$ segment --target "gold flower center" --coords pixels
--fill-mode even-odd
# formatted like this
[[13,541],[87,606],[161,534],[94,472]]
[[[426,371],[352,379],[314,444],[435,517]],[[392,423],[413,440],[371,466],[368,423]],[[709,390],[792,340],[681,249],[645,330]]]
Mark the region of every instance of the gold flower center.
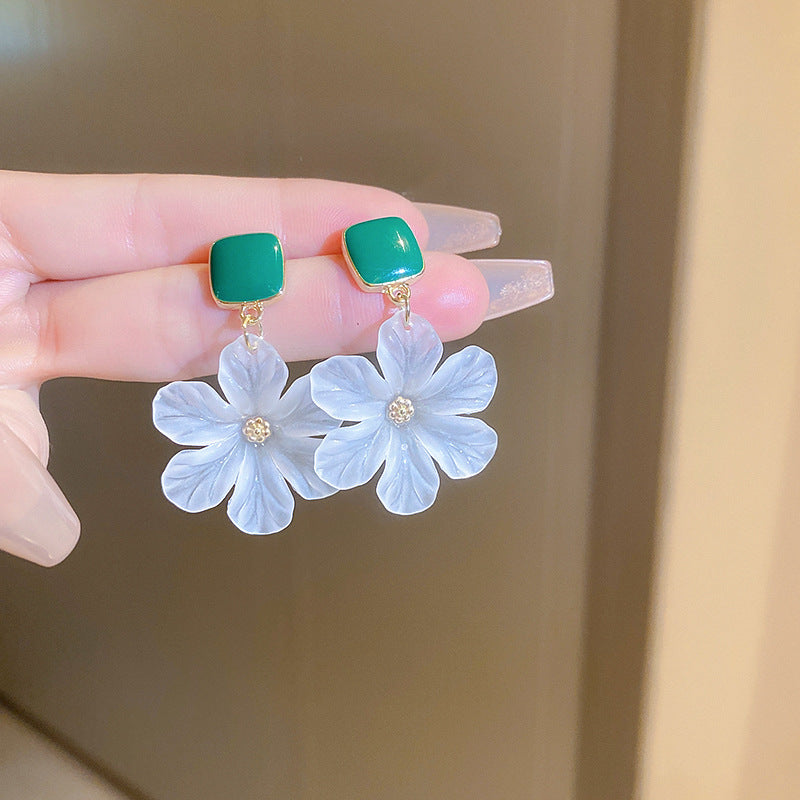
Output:
[[397,425],[401,425],[406,423],[410,420],[414,413],[414,406],[410,400],[398,395],[389,405],[387,409],[387,415],[389,419]]
[[268,422],[261,417],[255,417],[247,420],[242,430],[245,437],[251,442],[257,444],[262,444],[271,434],[270,426]]

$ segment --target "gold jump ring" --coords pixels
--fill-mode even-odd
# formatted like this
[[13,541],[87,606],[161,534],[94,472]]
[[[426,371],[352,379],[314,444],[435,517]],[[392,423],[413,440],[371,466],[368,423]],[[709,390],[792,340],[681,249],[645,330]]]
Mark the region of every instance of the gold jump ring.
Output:
[[401,284],[387,287],[386,293],[392,303],[398,307],[403,309],[405,325],[408,326],[410,318],[410,302],[411,290],[409,284]]

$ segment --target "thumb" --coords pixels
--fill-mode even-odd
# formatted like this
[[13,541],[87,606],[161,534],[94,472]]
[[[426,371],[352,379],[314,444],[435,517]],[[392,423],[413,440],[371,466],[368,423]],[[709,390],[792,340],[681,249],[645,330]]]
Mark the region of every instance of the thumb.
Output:
[[31,393],[17,389],[1,389],[0,394],[0,549],[43,566],[52,566],[62,561],[74,548],[79,536],[81,524],[60,489],[45,468],[49,450],[49,441],[46,427],[34,397],[38,396],[38,389]]

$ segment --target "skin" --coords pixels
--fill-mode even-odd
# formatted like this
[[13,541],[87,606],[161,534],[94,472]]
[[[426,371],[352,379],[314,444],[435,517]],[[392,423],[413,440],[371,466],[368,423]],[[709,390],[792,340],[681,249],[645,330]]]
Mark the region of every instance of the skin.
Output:
[[[340,232],[351,224],[384,215],[406,218],[424,250],[427,234],[424,218],[407,199],[383,189],[321,180],[172,175],[52,175],[0,171],[0,423],[31,451],[39,468],[45,469],[49,446],[46,426],[38,410],[38,390],[44,381],[61,376],[164,382],[215,373],[220,349],[239,334],[237,311],[217,308],[211,296],[207,274],[208,247],[218,238],[238,233],[271,230],[282,240],[287,261],[285,294],[264,309],[264,336],[287,361],[324,358],[330,355],[374,350],[379,326],[389,311],[383,295],[362,293],[351,279],[340,253]],[[413,310],[430,320],[444,341],[466,336],[479,326],[488,306],[488,289],[478,270],[466,260],[449,254],[427,253],[425,274],[413,287]],[[21,455],[11,446],[0,453],[8,475]]]

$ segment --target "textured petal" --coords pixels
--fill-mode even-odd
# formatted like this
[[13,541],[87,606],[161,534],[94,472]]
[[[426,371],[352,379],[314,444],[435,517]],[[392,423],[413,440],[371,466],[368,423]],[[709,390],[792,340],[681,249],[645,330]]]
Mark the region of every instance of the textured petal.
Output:
[[455,479],[471,477],[483,470],[495,453],[497,446],[497,433],[482,420],[468,417],[436,415],[426,415],[418,420],[413,431],[421,443],[448,476]]
[[300,437],[322,435],[336,428],[341,424],[340,420],[333,418],[313,402],[310,390],[311,383],[309,374],[295,380],[280,400],[271,414],[270,421],[284,433],[294,437]]
[[378,416],[382,416],[391,394],[388,386],[371,363],[364,356],[334,356],[313,367],[310,373],[311,383],[311,394],[315,403],[331,416],[340,420],[359,421]]
[[329,496],[335,493],[337,489],[329,485],[318,476],[314,468],[314,460],[315,452],[323,440],[304,437],[297,437],[278,434],[277,440],[270,448],[270,454],[277,468],[301,497],[308,500],[318,499]]
[[292,518],[294,507],[294,499],[284,479],[273,462],[266,447],[248,446],[243,446],[244,456],[234,491],[228,503],[227,513],[232,522],[242,531],[249,534],[268,534],[277,532],[288,526]]
[[418,397],[420,408],[427,414],[445,414],[449,415],[471,413],[484,410],[493,397],[497,383],[497,372],[494,360],[490,353],[474,345],[465,348],[449,357],[421,390]]
[[234,484],[242,459],[242,448],[239,433],[225,440],[196,450],[184,450],[176,454],[168,463],[162,475],[162,486],[165,496],[173,503],[184,511],[193,512],[203,511],[220,503]]
[[327,435],[316,452],[315,463],[316,472],[323,480],[339,489],[349,489],[369,481],[385,459],[391,436],[391,424],[383,417],[376,417],[361,422],[356,425],[337,429]]
[[377,495],[385,507],[392,513],[406,515],[421,512],[432,505],[437,495],[440,480],[432,458],[416,438],[410,428],[394,428],[384,470],[377,484]]
[[269,415],[277,403],[280,395],[288,379],[288,369],[274,348],[269,343],[258,339],[258,348],[253,352],[249,351],[245,343],[244,337],[240,336],[237,340],[226,346],[221,353],[218,377],[220,385],[230,403],[244,416],[254,414]]
[[241,415],[220,397],[214,389],[206,383],[197,381],[189,382],[179,381],[160,387],[153,400],[153,421],[156,428],[163,434],[178,444],[187,445],[206,445],[228,438],[240,425]]
[[428,380],[442,357],[443,348],[441,340],[430,323],[422,317],[412,314],[410,318],[410,328],[406,329],[402,313],[398,312],[380,326],[377,350],[377,358],[386,381],[390,387],[392,395],[402,394],[412,398]]

